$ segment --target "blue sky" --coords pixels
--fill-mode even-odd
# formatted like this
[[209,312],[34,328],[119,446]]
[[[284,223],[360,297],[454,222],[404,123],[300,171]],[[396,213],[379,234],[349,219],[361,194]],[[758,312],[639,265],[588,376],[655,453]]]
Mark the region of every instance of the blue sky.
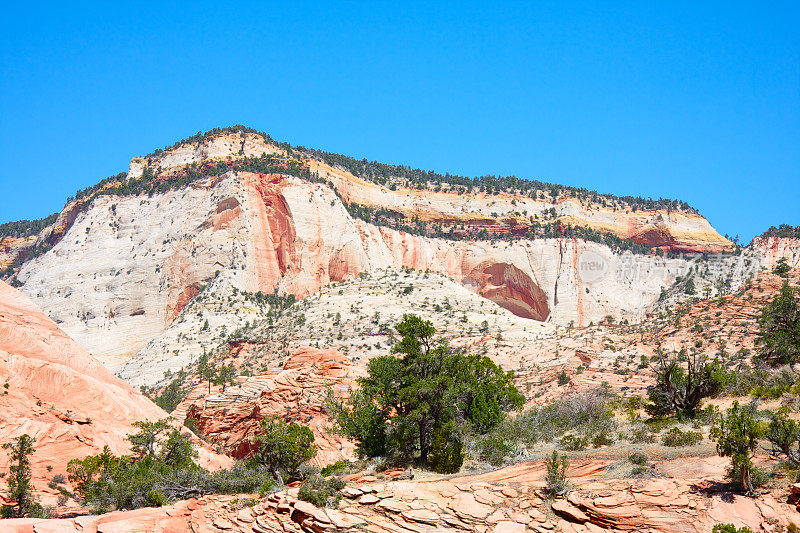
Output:
[[681,198],[698,208],[722,234],[739,234],[745,242],[772,224],[800,222],[800,4],[793,2],[643,2],[417,3],[413,2],[236,4],[194,2],[185,4],[149,3],[4,5],[0,30],[0,221],[42,217],[61,208],[67,196],[127,167],[129,159],[202,130],[239,123],[266,131],[279,140],[370,159],[465,175],[512,174],[624,195]]

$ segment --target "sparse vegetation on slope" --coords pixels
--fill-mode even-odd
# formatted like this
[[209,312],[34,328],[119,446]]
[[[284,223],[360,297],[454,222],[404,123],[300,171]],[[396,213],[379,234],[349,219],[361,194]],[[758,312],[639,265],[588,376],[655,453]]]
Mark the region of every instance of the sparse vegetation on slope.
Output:
[[41,219],[31,220],[26,220],[14,221],[0,224],[0,240],[4,237],[24,238],[39,234],[46,227],[54,223],[59,213],[54,213]]
[[68,466],[69,479],[83,503],[100,513],[118,509],[129,509],[141,507],[158,507],[175,500],[211,494],[234,494],[270,491],[276,484],[267,467],[249,467],[238,463],[231,469],[210,473],[196,464],[197,453],[189,436],[171,427],[164,420],[156,422],[145,421],[135,424],[140,432],[129,436],[133,452],[132,456],[116,456],[106,447],[101,454],[71,461]]

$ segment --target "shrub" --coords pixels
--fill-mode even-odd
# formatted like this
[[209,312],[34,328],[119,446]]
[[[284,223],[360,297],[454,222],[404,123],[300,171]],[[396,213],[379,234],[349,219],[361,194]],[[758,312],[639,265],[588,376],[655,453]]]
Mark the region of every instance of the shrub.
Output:
[[150,490],[146,493],[145,502],[145,506],[150,507],[160,507],[168,503],[166,496],[161,492],[157,490]]
[[629,437],[632,443],[651,443],[655,442],[655,435],[651,428],[647,425],[642,423],[635,425],[632,429]]
[[786,274],[791,270],[791,266],[788,263],[786,257],[781,257],[778,261],[774,269],[773,268],[773,273],[774,273],[782,277],[787,277]]
[[[216,493],[236,494],[270,490],[275,484],[269,471],[263,467],[248,467],[239,461],[232,469],[211,473],[194,464],[192,445],[188,437],[179,433],[158,432],[151,446],[140,447],[149,441],[161,424],[153,423],[142,423],[138,434],[129,436],[129,440],[137,443],[139,454],[132,456],[115,456],[106,445],[101,454],[69,462],[67,469],[70,481],[86,505],[98,512],[104,512],[114,509],[129,509],[147,506],[160,506],[177,499]],[[185,452],[187,446],[190,453]]]
[[545,493],[547,498],[554,498],[563,496],[567,491],[569,487],[566,477],[566,471],[568,467],[568,461],[565,456],[561,456],[554,450],[550,458],[546,459],[546,482]]
[[477,457],[481,460],[486,461],[495,466],[502,465],[505,457],[512,453],[513,447],[507,440],[497,436],[490,435],[480,438],[477,442]]
[[[712,362],[707,361],[704,356],[694,353],[690,355],[683,350],[676,357],[668,358],[659,348],[657,352],[659,357],[658,362],[654,367],[657,382],[655,386],[648,387],[648,394],[649,402],[644,408],[652,417],[665,417],[675,413],[681,418],[695,418],[700,402],[705,398],[717,395],[723,388],[725,377],[724,369],[716,360]],[[686,357],[686,371],[679,361]]]
[[727,523],[725,524],[717,524],[712,528],[712,533],[754,533],[749,527],[744,526],[738,529],[732,524]]
[[692,446],[702,441],[702,435],[700,432],[692,431],[683,431],[679,428],[673,426],[662,438],[662,443],[664,446],[673,447]]
[[307,501],[319,507],[337,507],[341,497],[339,492],[345,485],[344,481],[336,477],[332,477],[326,478],[320,475],[315,475],[304,481],[301,485],[298,492],[298,497],[300,500]]
[[711,437],[717,440],[717,452],[722,456],[731,457],[731,464],[728,476],[732,486],[736,490],[742,490],[749,495],[754,493],[755,485],[752,478],[752,472],[753,468],[752,457],[763,432],[754,415],[754,409],[747,406],[740,407],[738,402],[734,402],[733,406],[726,411],[726,416],[719,418],[712,429]]
[[267,467],[278,482],[282,485],[283,474],[294,475],[301,464],[316,456],[317,449],[315,445],[313,432],[307,427],[293,423],[288,424],[277,416],[263,418],[261,423],[263,434],[256,437],[249,460],[253,464],[261,465]]
[[561,437],[560,444],[563,449],[570,451],[577,451],[586,449],[587,442],[585,438],[581,438],[570,434],[568,434]]
[[320,473],[323,477],[327,477],[333,474],[346,472],[350,468],[350,464],[345,460],[341,460],[334,463],[327,465],[321,469]]
[[434,430],[432,438],[431,447],[430,465],[433,470],[440,473],[457,473],[463,463],[464,457],[462,441],[456,423],[451,421]]
[[604,433],[596,434],[592,439],[592,443],[593,447],[598,448],[603,446],[607,446],[613,444],[613,439]]
[[643,466],[647,465],[648,460],[646,454],[639,452],[632,452],[628,457],[628,461],[635,465]]
[[765,306],[758,321],[759,327],[759,334],[755,342],[758,348],[757,356],[759,361],[772,365],[793,364],[800,359],[800,300],[797,295],[797,290],[790,287],[785,281],[779,295]]
[[770,442],[771,446],[770,454],[774,457],[784,457],[796,466],[800,466],[800,424],[788,417],[785,412],[780,412],[771,414],[771,419],[766,431],[765,437]]
[[45,514],[45,510],[34,498],[33,490],[30,457],[34,452],[34,446],[36,439],[24,433],[12,443],[6,443],[1,446],[9,451],[9,466],[10,474],[8,478],[8,484],[10,493],[7,504],[0,508],[0,517],[5,518],[41,517]]

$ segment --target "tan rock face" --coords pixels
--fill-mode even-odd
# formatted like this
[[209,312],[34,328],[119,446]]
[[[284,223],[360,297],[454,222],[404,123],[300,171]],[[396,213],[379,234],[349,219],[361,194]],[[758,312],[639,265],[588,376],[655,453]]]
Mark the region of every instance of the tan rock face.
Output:
[[[23,294],[0,281],[0,382],[8,385],[0,395],[0,442],[8,442],[26,432],[37,440],[32,460],[35,486],[43,491],[48,480],[55,474],[65,474],[68,460],[98,453],[107,445],[116,454],[130,453],[126,435],[137,432],[132,423],[146,419],[155,420],[167,417],[166,413],[123,381],[113,375],[61,330]],[[205,464],[229,464],[230,460],[209,454],[204,448],[202,458]],[[0,456],[0,471],[7,471],[8,457],[3,452]]]
[[773,269],[781,258],[785,258],[790,266],[794,268],[800,267],[800,240],[791,238],[783,238],[775,236],[767,236],[765,237],[758,237],[754,239],[750,246],[761,258],[761,264],[769,270]]
[[465,224],[486,228],[495,233],[524,233],[529,222],[535,217],[541,220],[547,218],[546,214],[551,208],[555,210],[555,218],[565,224],[587,227],[597,231],[607,232],[651,246],[686,252],[716,252],[732,248],[732,243],[717,233],[705,218],[699,215],[674,211],[650,210],[612,209],[593,202],[567,197],[553,201],[506,193],[497,194],[440,192],[401,188],[391,190],[357,177],[348,172],[314,160],[308,160],[309,167],[321,177],[330,181],[347,202],[395,211],[425,221]]
[[[67,233],[49,253],[26,264],[19,275],[24,291],[69,333],[105,364],[115,370],[168,327],[186,304],[220,271],[230,274],[231,283],[241,290],[290,293],[303,299],[329,284],[379,269],[405,267],[441,273],[523,317],[582,325],[609,315],[638,321],[662,289],[687,269],[687,260],[614,254],[603,245],[572,239],[544,239],[507,242],[441,240],[413,235],[352,219],[330,187],[288,176],[230,173],[218,178],[199,181],[186,188],[148,197],[98,197],[77,217]],[[601,269],[599,277],[587,267]]]

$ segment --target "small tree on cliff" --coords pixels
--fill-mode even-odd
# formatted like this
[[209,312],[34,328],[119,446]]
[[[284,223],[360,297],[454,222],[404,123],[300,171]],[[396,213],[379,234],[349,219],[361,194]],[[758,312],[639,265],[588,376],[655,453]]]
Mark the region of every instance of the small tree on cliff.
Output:
[[223,392],[225,391],[227,385],[232,384],[236,377],[236,370],[235,365],[231,364],[229,365],[222,365],[219,370],[214,377],[214,383],[222,386]]
[[786,257],[781,257],[778,261],[773,271],[776,274],[782,277],[788,277],[787,275],[791,268],[787,261]]
[[764,432],[754,416],[754,409],[747,406],[741,406],[735,401],[733,406],[727,410],[726,416],[720,417],[712,428],[711,437],[717,441],[717,452],[722,456],[731,457],[731,466],[728,472],[728,476],[734,488],[744,491],[748,496],[755,493],[751,473],[753,467],[752,458],[758,443]]
[[3,518],[20,518],[28,516],[38,517],[42,515],[44,509],[35,501],[31,479],[30,455],[34,452],[35,439],[24,433],[12,443],[3,443],[3,448],[10,451],[9,455],[10,463],[9,469],[10,473],[8,481],[10,493],[10,503],[2,507],[0,514]]
[[204,350],[204,354],[200,359],[198,363],[197,371],[201,379],[208,382],[208,393],[211,394],[211,386],[217,374],[217,369]]

